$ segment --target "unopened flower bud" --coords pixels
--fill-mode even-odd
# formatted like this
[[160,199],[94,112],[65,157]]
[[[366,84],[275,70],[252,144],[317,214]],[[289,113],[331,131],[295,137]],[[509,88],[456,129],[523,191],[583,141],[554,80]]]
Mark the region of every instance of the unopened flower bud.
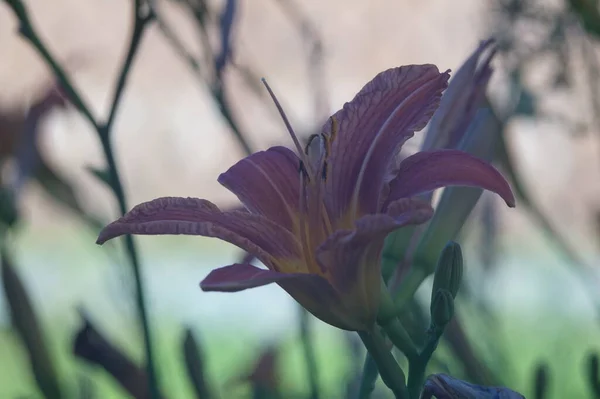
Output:
[[451,292],[445,289],[441,289],[436,292],[430,308],[432,325],[436,327],[444,327],[450,321],[453,316],[454,312],[454,300]]
[[461,248],[458,243],[450,241],[443,250],[438,260],[434,277],[432,292],[432,304],[438,290],[448,290],[454,299],[456,296],[462,279],[463,271],[463,260]]

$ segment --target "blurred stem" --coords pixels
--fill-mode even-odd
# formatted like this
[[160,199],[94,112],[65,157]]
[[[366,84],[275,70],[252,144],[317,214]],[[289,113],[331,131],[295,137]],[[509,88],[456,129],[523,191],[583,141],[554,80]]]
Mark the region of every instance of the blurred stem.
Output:
[[384,338],[378,332],[373,331],[369,332],[357,332],[376,364],[383,381],[392,391],[397,399],[409,399],[408,392],[405,383],[405,377],[404,373],[396,361],[391,352],[386,346]]
[[378,372],[377,365],[372,355],[367,352],[365,359],[359,391],[359,399],[368,399],[371,395],[374,390],[376,381],[379,374]]
[[423,349],[416,358],[409,360],[408,390],[411,399],[419,399],[425,378],[425,373],[427,365],[437,346],[440,338],[443,332],[443,328],[431,327],[429,336]]
[[395,318],[385,324],[381,325],[385,332],[392,342],[407,358],[410,361],[415,359],[419,356],[417,348],[411,337],[410,337],[408,333],[397,318]]
[[215,67],[215,57],[212,50],[205,25],[205,15],[199,13],[187,0],[185,4],[191,10],[195,17],[199,29],[201,42],[205,56],[209,58],[210,69],[207,73],[208,77],[203,76],[199,61],[189,52],[162,18],[156,14],[154,2],[150,2],[157,17],[158,25],[162,32],[178,54],[186,61],[195,73],[197,77],[207,85],[215,102],[217,105],[222,116],[228,125],[234,137],[239,144],[246,155],[250,155],[254,152],[245,136],[242,132],[231,111],[224,90],[223,78],[222,74],[217,74]]
[[211,88],[212,94],[218,106],[220,111],[230,128],[234,136],[244,151],[246,155],[250,155],[254,152],[239,127],[233,116],[224,93],[222,82],[220,79],[218,83],[213,84]]
[[[133,30],[127,54],[123,63],[115,88],[113,99],[108,118],[105,123],[98,122],[84,102],[65,72],[45,46],[31,24],[26,10],[21,0],[5,0],[15,13],[20,23],[19,32],[29,41],[45,60],[60,81],[70,100],[94,127],[98,134],[107,163],[110,186],[118,202],[120,212],[123,216],[127,210],[127,205],[110,139],[110,134],[127,79],[145,29],[152,18],[152,14],[148,13],[144,14],[144,4],[142,0],[134,0],[134,21]],[[158,399],[158,387],[152,348],[152,344],[140,267],[135,245],[131,236],[125,236],[125,243],[133,271],[136,293],[136,303],[143,332],[150,397]]]
[[304,352],[310,388],[310,399],[319,399],[318,373],[315,356],[313,341],[310,334],[310,314],[307,310],[300,306],[300,328],[301,340]]
[[383,329],[394,345],[403,352],[409,360],[418,357],[418,351],[416,346],[412,339],[398,318],[396,309],[383,279],[380,294],[380,303],[377,318],[377,322]]

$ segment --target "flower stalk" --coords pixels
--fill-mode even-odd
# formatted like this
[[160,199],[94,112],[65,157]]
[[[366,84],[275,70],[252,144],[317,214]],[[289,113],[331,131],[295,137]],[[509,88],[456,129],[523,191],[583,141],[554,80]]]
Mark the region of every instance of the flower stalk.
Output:
[[359,332],[360,337],[376,364],[383,381],[394,394],[397,399],[409,399],[408,391],[406,385],[406,381],[404,373],[398,364],[390,351],[386,345],[383,337],[374,330],[370,332]]

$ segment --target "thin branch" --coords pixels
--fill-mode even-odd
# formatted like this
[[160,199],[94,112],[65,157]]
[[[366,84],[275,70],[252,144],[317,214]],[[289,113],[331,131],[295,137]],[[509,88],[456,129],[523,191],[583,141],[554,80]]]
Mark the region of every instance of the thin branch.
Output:
[[[114,97],[106,123],[99,123],[81,97],[64,70],[58,63],[34,30],[24,5],[20,0],[5,0],[15,13],[20,22],[19,31],[33,46],[40,54],[56,75],[71,101],[94,127],[99,136],[107,164],[107,170],[109,178],[107,181],[117,199],[121,215],[125,213],[128,209],[110,139],[110,134],[123,91],[144,31],[148,24],[152,19],[151,15],[145,12],[145,3],[141,0],[134,0],[134,23],[128,51],[124,61],[116,84]],[[137,251],[132,236],[125,236],[125,242],[134,274],[134,280],[136,291],[136,302],[143,332],[149,387],[149,391],[153,399],[158,399],[158,386],[154,362],[150,329],[145,301],[145,297]]]

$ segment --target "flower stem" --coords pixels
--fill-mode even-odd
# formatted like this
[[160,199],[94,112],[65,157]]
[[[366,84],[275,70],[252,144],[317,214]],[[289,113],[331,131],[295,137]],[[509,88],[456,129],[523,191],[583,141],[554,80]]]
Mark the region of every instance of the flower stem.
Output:
[[384,325],[381,325],[385,332],[392,342],[398,349],[402,351],[409,361],[409,362],[417,358],[419,354],[416,346],[412,339],[402,325],[400,321],[396,318],[395,318]]
[[383,279],[380,294],[380,304],[377,318],[377,322],[387,335],[395,346],[402,351],[409,360],[418,357],[418,350],[412,339],[399,320],[397,314],[397,310]]
[[409,360],[408,391],[411,399],[419,399],[421,391],[424,383],[426,367],[438,344],[440,338],[443,332],[443,328],[438,328],[432,327],[425,346],[416,359]]
[[359,399],[368,399],[372,393],[375,387],[375,383],[379,374],[377,366],[373,357],[370,353],[367,352],[365,359],[359,391]]
[[385,342],[382,336],[374,331],[369,332],[357,332],[376,364],[383,381],[392,391],[397,399],[409,399],[408,392],[405,382],[405,375],[390,351],[386,346]]

